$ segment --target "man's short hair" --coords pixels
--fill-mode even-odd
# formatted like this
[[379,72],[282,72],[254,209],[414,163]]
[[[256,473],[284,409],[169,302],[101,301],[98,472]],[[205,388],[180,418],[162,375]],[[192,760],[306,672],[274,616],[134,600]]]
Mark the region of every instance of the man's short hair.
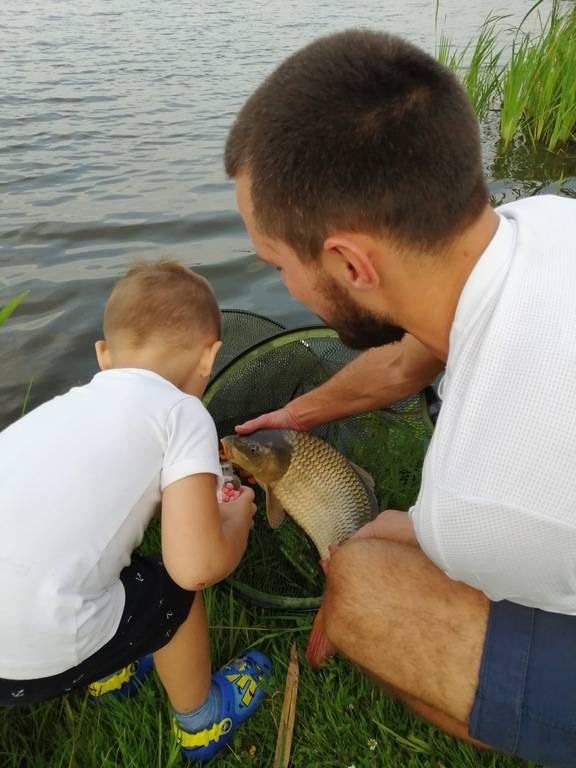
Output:
[[133,346],[139,346],[154,338],[176,348],[187,348],[204,338],[219,340],[221,336],[221,316],[212,288],[206,279],[174,260],[161,259],[153,263],[138,262],[115,285],[105,308],[103,326],[105,339],[112,344],[116,338]]
[[478,123],[468,98],[454,75],[431,56],[397,36],[365,30],[349,30],[316,40],[284,61],[247,100],[230,130],[225,151],[225,167],[230,178],[248,172],[256,223],[263,234],[289,243],[303,260],[317,258],[327,235],[338,230],[384,234],[405,245],[422,250],[436,250],[478,217],[489,200],[482,166]]

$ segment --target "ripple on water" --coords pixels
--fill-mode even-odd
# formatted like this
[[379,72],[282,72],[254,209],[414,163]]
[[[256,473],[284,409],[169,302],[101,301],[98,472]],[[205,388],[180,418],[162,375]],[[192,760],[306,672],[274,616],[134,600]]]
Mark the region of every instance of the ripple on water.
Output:
[[[96,370],[92,352],[107,291],[135,256],[172,255],[197,268],[210,278],[223,305],[265,313],[289,326],[315,320],[308,312],[289,298],[276,272],[257,264],[235,207],[234,191],[223,172],[222,151],[227,131],[244,98],[283,57],[320,34],[360,25],[405,34],[431,51],[434,47],[435,2],[421,0],[384,4],[378,0],[360,0],[356,3],[298,0],[231,0],[225,4],[204,0],[184,5],[178,0],[119,0],[112,8],[107,0],[25,0],[2,0],[2,91],[0,95],[0,155],[2,159],[0,222],[0,305],[21,289],[32,292],[0,335],[0,425],[16,417],[28,383],[34,377],[32,405],[90,376]],[[527,193],[550,190],[551,170],[497,165],[487,143],[487,165],[497,203]],[[440,22],[458,46],[467,43],[487,14],[502,7],[494,0],[479,4],[442,0]],[[524,15],[525,0],[509,0],[510,23]],[[574,194],[574,184],[565,180],[565,194]],[[576,176],[564,163],[563,177]],[[552,0],[545,0],[541,10],[545,13]]]

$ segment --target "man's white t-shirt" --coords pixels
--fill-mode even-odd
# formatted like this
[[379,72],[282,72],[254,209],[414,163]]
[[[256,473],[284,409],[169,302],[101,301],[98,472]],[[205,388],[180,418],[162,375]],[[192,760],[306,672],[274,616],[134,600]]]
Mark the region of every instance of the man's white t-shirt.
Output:
[[213,421],[199,399],[187,395],[154,372],[140,369],[115,369],[99,373],[87,384],[45,403],[0,433],[0,678],[29,679],[54,675],[73,667],[101,648],[116,632],[126,600],[118,574],[129,563],[132,551],[139,545],[165,487],[186,476],[205,472],[221,477],[217,435]]
[[492,600],[506,599],[524,605],[567,614],[576,614],[576,200],[542,195],[497,208],[499,229],[467,280],[458,304],[450,336],[448,361],[441,391],[443,403],[424,465],[420,495],[411,511],[418,541],[430,558],[451,577],[483,591]]

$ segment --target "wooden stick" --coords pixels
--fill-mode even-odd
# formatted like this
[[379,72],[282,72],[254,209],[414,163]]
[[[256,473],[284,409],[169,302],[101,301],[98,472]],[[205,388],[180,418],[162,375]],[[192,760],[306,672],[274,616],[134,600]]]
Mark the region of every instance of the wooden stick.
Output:
[[286,678],[285,693],[277,739],[273,768],[287,768],[289,766],[295,717],[299,675],[299,669],[296,642],[293,641],[290,653],[290,660]]

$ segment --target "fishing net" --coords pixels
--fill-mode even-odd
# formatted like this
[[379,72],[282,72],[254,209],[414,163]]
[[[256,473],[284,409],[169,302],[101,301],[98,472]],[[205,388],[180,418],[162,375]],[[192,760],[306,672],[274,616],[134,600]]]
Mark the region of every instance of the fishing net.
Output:
[[[220,369],[207,388],[203,401],[214,418],[220,438],[233,432],[236,424],[281,407],[291,400],[322,384],[358,354],[343,345],[334,331],[322,326],[317,326],[278,333],[245,349]],[[346,418],[320,427],[314,432],[372,475],[381,510],[388,507],[406,509],[414,502],[418,490],[423,457],[432,429],[427,406],[427,397],[425,392],[381,410]],[[313,610],[319,605],[324,581],[315,547],[303,531],[288,517],[277,531],[269,528],[265,514],[264,493],[256,489],[257,513],[246,554],[230,581],[236,591],[253,602],[268,607],[296,610]]]
[[284,329],[283,325],[271,319],[250,311],[225,309],[220,311],[222,316],[222,331],[223,345],[217,357],[212,374],[213,378],[242,352],[258,342],[266,339]]

